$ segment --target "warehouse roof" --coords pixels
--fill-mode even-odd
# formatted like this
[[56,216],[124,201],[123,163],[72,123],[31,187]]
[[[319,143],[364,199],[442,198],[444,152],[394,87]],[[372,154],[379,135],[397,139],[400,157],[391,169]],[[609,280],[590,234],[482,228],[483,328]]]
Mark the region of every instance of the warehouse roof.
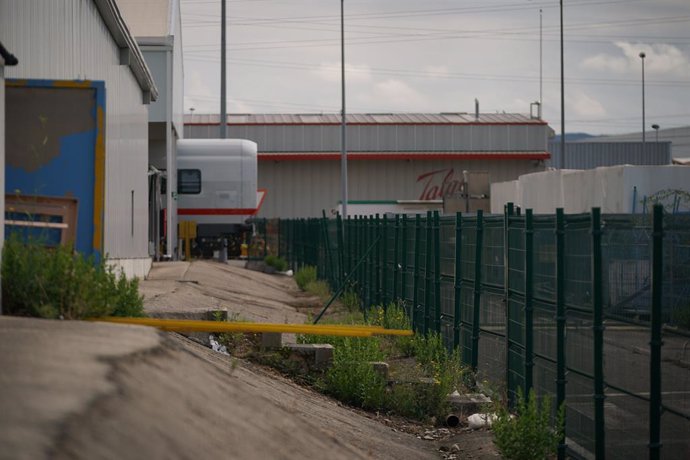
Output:
[[[541,125],[547,124],[544,120],[523,114],[489,113],[481,114],[477,117],[469,113],[459,112],[455,113],[387,113],[347,114],[347,124],[411,124],[415,125],[424,124],[436,125],[477,124],[513,124],[520,125],[524,124]],[[227,118],[228,124],[235,125],[337,125],[341,123],[341,116],[337,114],[229,114]],[[198,125],[218,125],[220,119],[218,114],[194,114],[185,116],[185,124]]]

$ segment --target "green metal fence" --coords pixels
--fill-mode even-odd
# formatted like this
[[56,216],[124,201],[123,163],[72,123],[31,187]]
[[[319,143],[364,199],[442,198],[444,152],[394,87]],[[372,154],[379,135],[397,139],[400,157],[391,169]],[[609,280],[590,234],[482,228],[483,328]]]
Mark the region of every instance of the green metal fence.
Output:
[[344,286],[357,292],[364,308],[396,302],[404,306],[417,333],[440,332],[448,348],[459,347],[464,364],[476,372],[477,381],[487,380],[513,400],[518,388],[550,396],[566,407],[566,437],[559,447],[559,456],[610,458],[690,458],[690,216],[664,215],[660,207],[651,215],[602,215],[598,209],[579,215],[534,215],[529,209],[522,215],[509,204],[504,215],[461,215],[441,217],[436,213],[328,219],[281,220],[263,226],[266,240],[295,268],[313,264],[335,290]]

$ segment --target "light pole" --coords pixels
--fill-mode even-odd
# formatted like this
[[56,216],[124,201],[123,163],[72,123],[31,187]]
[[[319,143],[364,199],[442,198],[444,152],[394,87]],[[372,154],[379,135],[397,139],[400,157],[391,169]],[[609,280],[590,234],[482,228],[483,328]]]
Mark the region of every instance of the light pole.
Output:
[[559,169],[563,169],[565,165],[565,86],[563,72],[563,0],[560,0],[561,8],[561,165]]
[[226,0],[221,0],[221,94],[220,111],[219,138],[224,139],[226,138],[226,128],[227,123],[226,102],[227,97],[226,82]]
[[343,225],[347,215],[348,186],[347,181],[348,180],[347,165],[346,131],[347,131],[346,116],[345,77],[345,54],[344,31],[344,0],[341,0],[341,87],[341,162],[341,191],[342,213]]
[[645,79],[644,60],[646,55],[643,51],[638,54],[641,59],[642,67],[641,66],[642,74],[642,136],[643,150],[643,154],[646,153],[646,135],[645,130],[646,132],[645,111]]
[[655,130],[656,136],[656,141],[658,144],[658,131],[660,127],[658,124],[655,124],[651,125],[651,128]]

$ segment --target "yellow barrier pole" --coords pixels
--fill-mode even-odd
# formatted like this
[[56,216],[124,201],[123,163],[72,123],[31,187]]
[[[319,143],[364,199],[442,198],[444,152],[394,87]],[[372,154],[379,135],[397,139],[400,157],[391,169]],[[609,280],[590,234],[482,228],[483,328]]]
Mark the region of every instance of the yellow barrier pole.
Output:
[[339,336],[368,337],[375,335],[385,335],[408,336],[414,335],[411,330],[396,330],[373,326],[341,325],[318,325],[234,322],[209,321],[144,318],[107,317],[94,319],[92,321],[98,321],[123,324],[141,325],[155,327],[168,331],[223,332],[257,332],[290,333]]

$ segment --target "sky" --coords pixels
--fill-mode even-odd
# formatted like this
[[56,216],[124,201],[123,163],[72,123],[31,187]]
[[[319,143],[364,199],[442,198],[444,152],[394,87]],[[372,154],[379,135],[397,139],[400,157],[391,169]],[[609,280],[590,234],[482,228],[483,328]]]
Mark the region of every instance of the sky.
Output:
[[[542,100],[542,118],[560,134],[560,49],[559,2],[555,0],[344,0],[346,87],[346,113],[412,113],[473,112],[477,98],[482,113],[530,113],[532,103]],[[642,130],[642,60],[638,54],[644,51],[644,81],[646,125],[658,124],[662,129],[690,125],[690,0],[564,0],[565,117],[567,133],[615,134]],[[340,0],[227,0],[227,113],[339,113],[341,109]],[[220,112],[220,0],[181,0],[185,78],[185,112],[199,114]]]

